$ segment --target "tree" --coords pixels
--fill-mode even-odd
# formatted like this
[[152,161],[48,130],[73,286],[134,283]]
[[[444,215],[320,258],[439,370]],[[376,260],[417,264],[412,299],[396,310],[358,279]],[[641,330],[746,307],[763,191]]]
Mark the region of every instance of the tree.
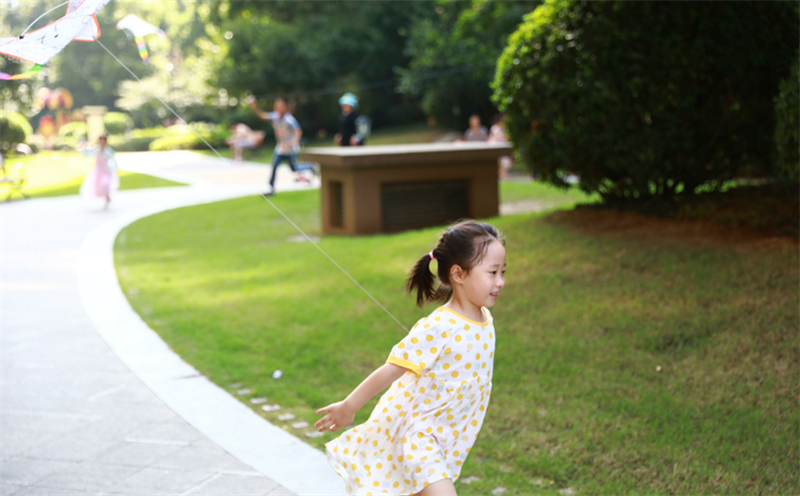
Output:
[[[87,105],[104,105],[112,109],[117,108],[121,82],[129,100],[136,99],[134,116],[139,124],[154,124],[166,116],[166,110],[149,92],[148,87],[182,112],[187,110],[187,95],[180,90],[190,85],[190,106],[206,107],[217,93],[209,84],[211,70],[205,66],[218,63],[220,47],[209,41],[211,37],[218,34],[219,29],[207,22],[210,0],[172,0],[168,2],[110,2],[97,16],[102,35],[99,41],[146,83],[142,84],[135,81],[126,70],[97,43],[72,42],[47,64],[42,72],[31,80],[4,82],[0,89],[0,97],[32,107],[34,98],[18,94],[9,97],[8,87],[27,89],[30,94],[40,86],[68,88],[73,95],[76,107]],[[139,56],[135,42],[123,32],[116,30],[116,23],[130,12],[165,30],[169,38],[147,37],[146,41],[150,55],[150,65],[144,65]],[[4,7],[0,21],[4,32],[19,33],[34,20],[54,5],[52,1],[32,0]],[[65,14],[66,5],[48,14],[31,27],[35,29]],[[30,65],[22,63],[3,72],[17,73]],[[187,84],[191,78],[199,78],[192,85]],[[131,94],[142,95],[140,99],[132,98]],[[203,113],[208,115],[213,113],[204,109]],[[6,66],[17,62],[5,61]],[[192,74],[195,70],[206,74]],[[163,87],[155,84],[164,81]]]
[[796,180],[800,177],[800,132],[800,57],[794,61],[790,75],[780,83],[780,92],[776,99],[776,109],[777,121],[775,131],[775,140],[777,147],[778,168],[787,177]]
[[24,142],[27,137],[32,133],[32,129],[30,125],[23,115],[15,112],[8,112],[0,111],[0,153],[4,153],[9,150],[13,150],[16,145]]
[[491,100],[491,84],[497,59],[507,44],[508,37],[517,27],[524,16],[538,5],[539,1],[507,1],[473,0],[469,2],[438,1],[424,4],[425,8],[411,28],[405,52],[411,59],[408,67],[398,69],[403,78],[399,90],[405,94],[422,98],[422,108],[427,115],[446,125],[462,128],[466,125],[469,115],[477,113],[486,121],[497,111]]
[[218,71],[216,84],[231,94],[240,98],[251,93],[268,101],[277,96],[289,96],[297,105],[295,113],[307,132],[319,129],[333,130],[339,110],[337,98],[347,91],[358,93],[362,112],[370,115],[376,125],[420,119],[421,115],[415,108],[405,105],[407,98],[394,90],[395,68],[406,64],[408,59],[404,52],[408,30],[421,6],[415,2],[238,2],[220,1],[213,10],[223,30],[230,33],[229,51]]
[[[7,112],[19,112],[27,116],[34,112],[35,94],[42,85],[40,76],[34,79],[12,80],[0,81],[0,108]],[[5,36],[19,35],[31,21],[40,15],[33,12],[43,12],[47,9],[45,0],[30,0],[32,1],[18,4],[15,8],[10,8],[4,5],[0,8],[0,32]],[[14,75],[22,73],[30,68],[32,64],[13,58],[0,56],[0,72]],[[42,72],[47,73],[49,68],[45,68]]]
[[582,2],[562,0],[549,0],[528,16],[511,38],[498,64],[495,80],[495,101],[508,115],[507,129],[522,159],[540,178],[565,187],[564,172],[580,175],[582,190],[599,192],[607,199],[623,197],[670,196],[682,190],[691,194],[699,184],[720,185],[725,180],[744,175],[768,176],[774,173],[774,98],[780,80],[787,76],[799,42],[796,5],[786,2]]

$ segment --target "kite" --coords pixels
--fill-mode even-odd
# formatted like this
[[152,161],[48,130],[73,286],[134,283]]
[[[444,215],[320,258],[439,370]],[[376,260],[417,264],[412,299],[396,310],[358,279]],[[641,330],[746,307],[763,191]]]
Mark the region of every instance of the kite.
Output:
[[70,0],[68,4],[65,16],[46,26],[30,33],[10,38],[0,38],[0,54],[30,62],[36,64],[31,69],[21,74],[11,75],[0,72],[0,80],[28,79],[38,73],[48,61],[56,55],[72,41],[93,41],[100,37],[100,28],[95,15],[111,0]]
[[149,64],[149,54],[144,39],[145,36],[154,34],[162,37],[166,37],[166,33],[162,30],[151,24],[145,21],[133,14],[129,14],[119,21],[116,26],[117,30],[124,30],[134,36],[137,45],[141,59],[145,64]]

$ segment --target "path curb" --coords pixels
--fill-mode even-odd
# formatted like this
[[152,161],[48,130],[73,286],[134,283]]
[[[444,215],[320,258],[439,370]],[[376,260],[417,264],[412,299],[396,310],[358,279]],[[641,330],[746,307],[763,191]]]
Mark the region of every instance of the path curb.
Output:
[[140,317],[129,304],[119,285],[115,270],[113,248],[116,237],[123,228],[141,218],[172,209],[241,197],[257,193],[253,187],[219,188],[198,185],[175,189],[185,190],[167,202],[148,206],[125,215],[93,230],[82,244],[78,263],[79,291],[86,312],[97,331],[127,368],[169,407],[196,429],[229,453],[284,487],[300,495],[345,495],[344,484],[327,462],[325,454],[262,418],[223,389],[213,383],[177,355]]

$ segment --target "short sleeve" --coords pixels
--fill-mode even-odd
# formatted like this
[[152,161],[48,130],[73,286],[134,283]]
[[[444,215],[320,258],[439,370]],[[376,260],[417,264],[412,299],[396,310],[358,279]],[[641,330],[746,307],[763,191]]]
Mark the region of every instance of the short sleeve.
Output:
[[293,116],[289,115],[288,114],[286,121],[286,122],[291,129],[298,129],[301,127],[300,126],[297,120]]
[[268,113],[268,119],[271,120],[276,120],[280,118],[280,116],[277,111],[273,111]]
[[423,371],[432,365],[440,354],[447,343],[452,333],[441,328],[439,324],[426,317],[417,322],[404,339],[394,346],[386,362],[391,363],[408,369],[418,376],[422,375]]

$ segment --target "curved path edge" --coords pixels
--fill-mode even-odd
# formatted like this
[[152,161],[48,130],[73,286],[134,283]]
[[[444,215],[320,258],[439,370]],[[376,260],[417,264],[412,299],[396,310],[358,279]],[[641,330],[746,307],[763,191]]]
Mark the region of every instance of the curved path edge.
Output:
[[185,195],[131,212],[93,230],[83,243],[79,255],[79,292],[86,312],[100,335],[129,370],[134,374],[170,408],[196,429],[229,453],[284,487],[300,495],[345,495],[344,483],[327,462],[325,454],[262,418],[223,389],[213,383],[177,355],[134,311],[121,289],[115,270],[113,249],[116,237],[122,229],[140,218],[181,207],[208,203],[255,194],[253,188],[206,188],[197,185],[193,195]]

